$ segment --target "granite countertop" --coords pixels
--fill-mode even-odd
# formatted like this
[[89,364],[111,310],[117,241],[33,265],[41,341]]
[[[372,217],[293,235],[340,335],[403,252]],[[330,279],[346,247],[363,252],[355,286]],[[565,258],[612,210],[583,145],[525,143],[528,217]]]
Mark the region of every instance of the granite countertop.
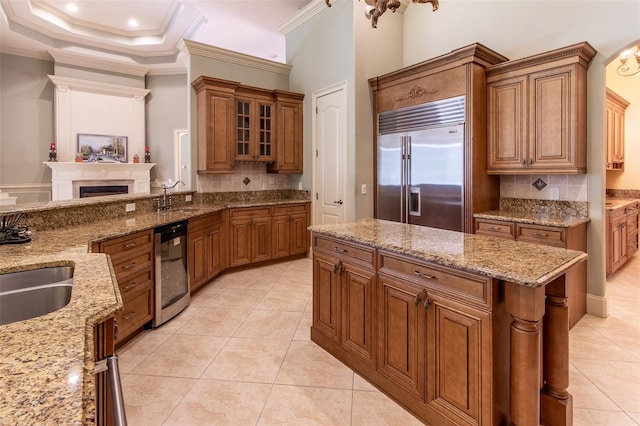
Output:
[[624,198],[607,198],[605,203],[605,207],[607,215],[613,215],[624,214],[624,208],[625,208],[632,204],[640,202],[640,199]]
[[336,225],[319,225],[308,228],[313,232],[401,254],[436,264],[493,278],[510,281],[517,284],[535,287],[544,285],[561,275],[573,266],[587,258],[587,253],[531,243],[520,242],[481,235],[470,234],[374,219],[364,219],[355,222]]
[[85,424],[92,421],[95,404],[93,329],[94,325],[110,317],[123,306],[114,272],[107,254],[90,253],[92,243],[127,235],[229,208],[283,205],[309,201],[276,199],[270,200],[231,202],[216,204],[187,205],[171,210],[147,213],[129,213],[110,219],[59,229],[34,232],[30,243],[0,245],[0,274],[60,265],[74,265],[74,283],[70,303],[62,309],[40,317],[0,326],[0,424]]
[[570,228],[591,221],[588,217],[569,215],[560,215],[526,212],[520,212],[505,210],[494,210],[473,214],[474,218],[493,220],[511,221],[519,223]]

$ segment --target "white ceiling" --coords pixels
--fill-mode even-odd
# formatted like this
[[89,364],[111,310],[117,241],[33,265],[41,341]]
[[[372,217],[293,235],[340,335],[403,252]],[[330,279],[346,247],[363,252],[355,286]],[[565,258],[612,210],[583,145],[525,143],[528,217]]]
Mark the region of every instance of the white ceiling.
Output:
[[[184,68],[184,55],[180,53],[180,41],[186,39],[278,62],[285,62],[285,39],[279,28],[293,17],[312,0],[127,0],[0,0],[0,51],[24,56],[47,57],[47,52],[77,54],[142,66],[158,72]],[[75,13],[66,9],[68,3],[75,3],[78,9]],[[139,25],[136,29],[128,26],[129,19],[136,19]]]

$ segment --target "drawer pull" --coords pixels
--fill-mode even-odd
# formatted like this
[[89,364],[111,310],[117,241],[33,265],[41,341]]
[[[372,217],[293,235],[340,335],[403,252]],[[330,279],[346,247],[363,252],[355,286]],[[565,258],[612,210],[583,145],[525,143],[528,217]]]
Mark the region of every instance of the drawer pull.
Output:
[[341,275],[342,273],[343,267],[341,263],[341,261],[338,265],[334,265],[334,269],[333,272],[336,273],[336,272]]
[[414,302],[415,306],[419,306],[418,305],[420,302],[420,293],[416,294]]
[[123,321],[124,319],[125,321],[130,319],[136,316],[137,312],[138,311],[134,311],[132,312],[128,315],[123,317]]
[[537,237],[547,238],[548,236],[548,234],[547,233],[539,232],[533,232],[532,234]]
[[419,271],[414,271],[414,275],[418,276],[425,279],[436,279],[436,277],[423,273]]
[[501,231],[501,227],[496,227],[492,226],[492,227],[487,228],[488,230],[493,231]]
[[427,310],[429,309],[431,302],[431,301],[428,296],[428,294],[425,294],[425,296],[424,309]]
[[345,253],[349,251],[347,249],[343,249],[339,247],[336,246],[334,247],[335,251],[342,253]]
[[132,242],[132,243],[127,244],[122,247],[125,249],[130,249],[136,246],[137,244],[136,242]]
[[135,266],[136,264],[136,262],[134,262],[130,264],[122,267],[123,270],[127,270]]
[[129,285],[122,289],[122,291],[127,291],[136,287],[138,285],[135,283],[133,283]]

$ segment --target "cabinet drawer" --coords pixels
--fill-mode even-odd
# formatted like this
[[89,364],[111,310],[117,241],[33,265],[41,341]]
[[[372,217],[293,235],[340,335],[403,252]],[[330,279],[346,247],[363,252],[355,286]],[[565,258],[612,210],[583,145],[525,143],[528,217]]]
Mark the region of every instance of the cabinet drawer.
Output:
[[491,279],[477,276],[414,260],[387,253],[381,252],[379,256],[379,271],[416,283],[430,290],[463,299],[485,307],[491,307],[491,300],[489,296]]
[[498,237],[509,239],[514,239],[515,231],[515,224],[511,222],[507,222],[492,220],[480,219],[476,219],[476,234],[493,236]]
[[122,258],[126,258],[129,254],[137,251],[146,250],[151,251],[153,244],[153,234],[151,230],[140,233],[138,233],[132,236],[118,238],[101,243],[100,247],[100,251],[111,256],[112,262],[116,262]]
[[152,287],[148,287],[147,291],[140,293],[124,304],[123,310],[115,315],[119,331],[119,339],[123,339],[129,335],[133,331],[137,329],[153,318],[153,298]]
[[135,256],[121,259],[117,262],[112,261],[114,271],[119,282],[128,279],[138,272],[140,272],[146,269],[151,269],[153,265],[153,256],[151,251],[144,251],[146,252],[139,253]]
[[313,244],[314,250],[318,250],[323,251],[337,255],[340,259],[349,260],[349,259],[364,262],[368,265],[373,265],[375,249],[363,246],[358,246],[323,236],[314,236],[314,240]]
[[301,214],[306,212],[306,208],[305,204],[294,204],[296,205],[277,206],[273,208],[273,216],[277,216],[293,214]]
[[123,301],[125,304],[137,294],[143,291],[146,291],[153,286],[153,273],[151,268],[147,268],[145,271],[130,278],[119,282],[119,287]]
[[242,220],[259,217],[271,217],[271,207],[265,207],[263,208],[236,209],[231,210],[230,215],[230,220]]
[[525,225],[517,224],[516,229],[516,240],[548,245],[566,248],[566,234],[564,228],[556,228],[534,225]]
[[215,213],[209,214],[195,218],[190,219],[188,225],[188,231],[194,231],[198,230],[203,229],[211,225],[222,223],[222,212],[217,212]]

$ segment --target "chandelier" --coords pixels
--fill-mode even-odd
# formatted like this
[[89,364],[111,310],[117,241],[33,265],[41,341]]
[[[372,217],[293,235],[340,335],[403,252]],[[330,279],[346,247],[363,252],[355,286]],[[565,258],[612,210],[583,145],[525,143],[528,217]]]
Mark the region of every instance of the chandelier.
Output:
[[[640,73],[640,43],[634,47],[623,52],[620,56],[620,60],[621,64],[617,67],[617,73],[622,76],[632,76],[636,74]],[[631,65],[627,63],[629,55],[633,59],[635,59],[637,66]]]
[[[373,28],[377,28],[377,22],[379,17],[387,11],[388,9],[394,12],[401,6],[401,0],[365,0],[365,16],[371,20],[371,24]],[[414,3],[431,3],[434,11],[438,10],[439,4],[439,0],[410,0]],[[330,0],[325,0],[327,6],[331,7]]]

